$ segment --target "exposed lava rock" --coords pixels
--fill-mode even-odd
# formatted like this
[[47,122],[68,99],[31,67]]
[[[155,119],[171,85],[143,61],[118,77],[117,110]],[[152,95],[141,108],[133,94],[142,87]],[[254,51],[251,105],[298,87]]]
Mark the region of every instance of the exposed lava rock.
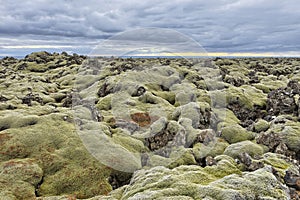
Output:
[[269,93],[268,95],[267,106],[267,110],[270,115],[277,115],[275,116],[282,114],[292,114],[296,116],[298,116],[298,109],[299,104],[296,99],[297,94],[299,99],[300,91],[300,85],[298,82],[294,81],[290,81],[285,88],[280,88]]

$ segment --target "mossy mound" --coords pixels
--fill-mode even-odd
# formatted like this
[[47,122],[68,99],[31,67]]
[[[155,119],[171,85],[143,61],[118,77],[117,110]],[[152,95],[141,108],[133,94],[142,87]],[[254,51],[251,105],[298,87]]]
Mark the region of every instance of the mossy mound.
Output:
[[263,154],[264,153],[264,149],[261,146],[250,141],[244,141],[236,143],[230,145],[225,149],[224,154],[227,155],[228,155],[234,158],[238,157],[239,154],[244,153],[244,152],[249,154],[251,156],[258,156]]
[[275,199],[296,199],[298,193],[300,140],[299,121],[300,111],[299,58],[265,58],[223,59],[217,58],[212,60],[192,59],[172,59],[164,58],[154,59],[92,58],[88,59],[84,56],[43,52],[35,52],[22,59],[6,58],[0,60],[0,199],[41,199],[50,200],[91,199]]
[[[172,199],[202,199],[206,198],[213,199],[243,199],[260,198],[285,199],[289,199],[288,195],[285,190],[288,189],[280,183],[272,173],[270,168],[267,167],[253,172],[249,172],[241,173],[237,168],[237,166],[233,160],[225,156],[218,157],[218,162],[216,166],[203,168],[198,166],[181,166],[171,170],[163,167],[157,167],[147,170],[141,170],[136,172],[133,177],[130,185],[126,186],[121,198],[122,199],[161,199],[165,197]],[[101,197],[98,199],[106,199]]]
[[225,140],[231,144],[247,140],[251,140],[254,139],[255,135],[255,134],[249,131],[248,131],[239,125],[237,124],[234,125],[226,126],[221,130],[221,135]]

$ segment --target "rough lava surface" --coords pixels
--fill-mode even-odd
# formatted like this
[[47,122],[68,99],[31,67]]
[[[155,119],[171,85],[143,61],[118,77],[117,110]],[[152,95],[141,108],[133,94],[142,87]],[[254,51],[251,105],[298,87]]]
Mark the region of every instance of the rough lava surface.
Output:
[[[76,54],[37,52],[20,59],[6,57],[0,60],[0,199],[11,200],[62,200],[85,199],[96,200],[171,199],[186,200],[195,199],[214,200],[233,199],[246,200],[253,199],[276,200],[300,199],[300,58],[238,58],[232,59],[216,58],[208,62],[200,59],[159,58],[155,59],[137,58],[97,58],[102,67],[101,73],[85,68],[84,64],[87,58]],[[106,142],[95,148],[109,156],[114,148],[117,162],[110,166],[105,157],[101,160],[96,154],[92,155],[81,134],[85,134],[86,138],[94,139],[92,134],[97,130],[104,133],[98,137]],[[95,95],[87,104],[83,103],[89,91],[94,91]],[[137,75],[147,68],[151,69],[142,79]],[[151,72],[159,74],[155,83],[151,81]],[[124,99],[125,104],[118,104],[118,99]],[[122,117],[125,105],[127,115]],[[212,78],[213,73],[219,75]]]

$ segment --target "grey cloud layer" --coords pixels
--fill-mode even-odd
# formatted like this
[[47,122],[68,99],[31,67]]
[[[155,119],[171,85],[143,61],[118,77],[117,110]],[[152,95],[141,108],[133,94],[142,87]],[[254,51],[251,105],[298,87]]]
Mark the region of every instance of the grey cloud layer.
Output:
[[199,1],[183,0],[163,1],[153,0],[149,1],[131,0],[125,1],[115,0],[111,1],[107,0],[69,0],[59,1],[41,0],[23,1],[19,0],[13,1],[0,0],[0,47],[5,45],[44,44],[83,46],[90,46],[123,31],[144,27],[170,28],[185,34],[199,42],[209,51],[297,51],[300,46],[300,27],[299,23],[300,17],[300,4],[295,0],[280,1],[276,0],[223,0]]

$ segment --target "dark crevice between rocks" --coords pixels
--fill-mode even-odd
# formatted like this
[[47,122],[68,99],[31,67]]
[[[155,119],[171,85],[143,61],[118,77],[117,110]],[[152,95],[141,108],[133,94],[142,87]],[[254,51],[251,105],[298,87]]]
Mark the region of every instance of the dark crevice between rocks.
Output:
[[8,98],[7,98],[2,95],[0,95],[0,102],[4,102],[8,101]]
[[7,124],[4,124],[0,126],[0,131],[2,131],[10,128],[11,127]]
[[269,148],[269,152],[276,153],[286,156],[288,158],[295,159],[299,161],[299,158],[297,158],[297,154],[293,151],[291,151],[283,141],[283,138],[279,135],[273,132],[269,133],[261,133],[256,139],[256,141],[258,144],[262,144],[268,147]]
[[229,75],[225,75],[223,79],[222,79],[223,81],[232,85],[236,87],[239,87],[247,83],[245,81],[243,78]]
[[249,79],[249,84],[253,84],[258,83],[260,82],[258,76],[256,75],[256,71],[252,71],[254,70],[250,71],[247,75]]
[[104,83],[99,89],[97,93],[98,97],[104,97],[108,95],[109,94],[113,93],[113,89],[112,88],[110,89],[107,87],[110,86],[106,83]]
[[142,86],[141,86],[137,88],[135,92],[131,95],[133,97],[137,97],[142,95],[146,92],[146,88]]
[[217,164],[217,161],[213,158],[215,157],[209,156],[199,159],[196,159],[195,157],[195,159],[198,165],[204,168],[204,167],[208,166],[212,166]]
[[27,104],[28,106],[32,106],[32,101],[35,101],[41,104],[41,105],[45,104],[43,103],[43,99],[41,97],[40,98],[38,94],[28,93],[25,97],[21,98],[22,102],[22,104]]
[[175,132],[173,133],[170,132],[166,130],[164,130],[160,133],[159,133],[152,137],[146,138],[145,145],[152,151],[156,151],[162,148],[163,147],[165,147],[168,143],[169,142],[173,140],[176,134]]
[[73,99],[73,95],[74,94],[70,93],[66,95],[65,98],[63,98],[61,102],[62,102],[62,106],[65,107],[69,108],[72,107]]
[[185,132],[184,130],[174,131],[167,129],[168,125],[166,125],[166,127],[158,133],[151,137],[146,138],[144,143],[149,149],[157,155],[159,155],[163,157],[169,157],[171,152],[174,147],[179,146],[184,146],[186,143],[186,137]]
[[289,188],[289,192],[291,197],[291,199],[299,200],[300,198],[300,177],[299,173],[297,174],[293,173],[293,172],[288,170],[283,178],[285,183]]
[[204,110],[200,110],[200,114],[199,123],[198,129],[204,129],[217,127],[215,126],[217,125],[214,120],[210,120],[212,119],[212,115],[211,108],[205,108]]
[[[256,170],[264,167],[264,163],[258,159],[258,160],[252,158],[248,153],[244,152],[240,154],[239,154],[237,159],[238,159],[240,164],[241,162],[244,166],[244,170],[247,171],[254,171]],[[272,174],[275,174],[275,170],[274,173]]]
[[231,110],[241,122],[240,125],[245,128],[246,128],[252,125],[257,119],[264,118],[267,114],[266,110],[266,106],[260,106],[254,105],[253,109],[251,110],[240,105],[237,101],[237,103],[232,102],[226,107]]
[[113,190],[114,190],[125,185],[129,184],[133,174],[131,173],[122,172],[118,171],[113,171],[115,172],[112,172],[108,180],[109,184],[111,185]]
[[163,85],[159,85],[162,91],[170,91],[169,87],[167,87]]
[[35,190],[35,195],[36,197],[40,197],[42,195],[39,194],[39,190],[44,181],[44,176],[42,176],[41,181],[36,185]]
[[[120,73],[125,72],[129,70],[133,70],[138,67],[138,66],[137,62],[136,64],[134,60],[125,60],[128,61],[119,65],[112,65],[112,67],[110,69],[111,72],[117,72],[117,74],[122,74]],[[131,62],[128,62],[129,61]]]

